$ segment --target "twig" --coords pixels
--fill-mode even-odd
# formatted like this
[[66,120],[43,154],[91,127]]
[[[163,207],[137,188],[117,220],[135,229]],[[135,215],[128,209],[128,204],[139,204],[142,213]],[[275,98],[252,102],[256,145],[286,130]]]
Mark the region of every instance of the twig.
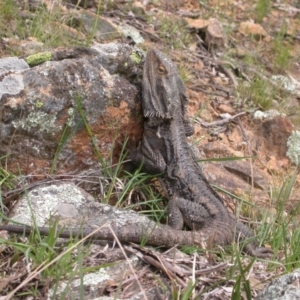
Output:
[[200,12],[192,12],[188,11],[180,10],[176,12],[176,14],[182,17],[193,18],[199,18],[200,14]]
[[195,271],[195,275],[203,275],[211,273],[217,271],[222,270],[229,265],[228,264],[226,261],[225,263],[221,263],[215,266],[210,267],[208,268]]
[[236,89],[238,87],[238,83],[234,75],[231,70],[227,69],[223,64],[218,64],[219,68],[223,71],[223,74],[224,72],[226,76],[227,75],[233,84]]
[[221,126],[227,123],[232,121],[237,118],[246,114],[246,112],[240,112],[233,116],[230,116],[222,120],[218,120],[210,123],[208,123],[202,120],[201,118],[197,117],[195,120],[196,122],[205,127],[212,127]]
[[[200,87],[196,84],[197,85],[188,86],[188,88],[192,90],[199,91],[206,94],[211,95],[217,96],[224,97],[224,94],[219,93],[215,91],[208,91]],[[223,91],[227,94],[229,94],[229,92],[224,90]],[[219,90],[221,90],[220,88]]]
[[248,150],[248,153],[250,157],[250,163],[251,181],[251,194],[254,189],[254,173],[253,166],[252,151],[249,138],[248,138],[246,133],[244,129],[240,120],[239,118],[238,121],[237,121],[242,133],[243,137],[246,142]]

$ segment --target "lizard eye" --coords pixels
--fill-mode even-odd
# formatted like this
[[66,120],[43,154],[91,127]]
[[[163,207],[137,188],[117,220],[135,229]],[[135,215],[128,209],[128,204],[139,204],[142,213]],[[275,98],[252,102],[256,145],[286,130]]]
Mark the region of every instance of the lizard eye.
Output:
[[158,70],[158,74],[161,75],[165,74],[166,72],[165,68],[161,65],[159,65],[157,69]]

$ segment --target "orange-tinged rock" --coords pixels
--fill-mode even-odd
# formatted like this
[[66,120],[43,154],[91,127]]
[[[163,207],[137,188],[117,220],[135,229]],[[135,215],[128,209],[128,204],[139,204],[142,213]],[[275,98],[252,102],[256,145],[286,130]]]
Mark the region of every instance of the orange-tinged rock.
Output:
[[261,125],[257,133],[261,137],[263,138],[264,145],[267,151],[270,151],[270,154],[276,155],[277,159],[286,157],[287,147],[287,140],[293,130],[293,126],[288,118],[282,116],[278,116],[271,119],[265,120]]
[[220,104],[218,107],[219,111],[223,113],[228,113],[232,115],[236,114],[235,113],[235,109],[230,106],[226,104]]
[[[1,136],[0,156],[10,154],[7,160],[7,167],[11,172],[20,171],[24,174],[45,174],[52,165],[55,155],[60,154],[56,162],[57,169],[61,172],[68,172],[96,164],[100,155],[106,158],[115,143],[114,149],[123,144],[124,137],[128,136],[140,138],[142,131],[142,118],[139,94],[139,90],[124,77],[116,75],[115,67],[123,67],[124,74],[131,74],[125,69],[132,64],[138,69],[138,63],[134,63],[130,56],[132,52],[131,48],[123,45],[109,44],[99,45],[98,51],[94,49],[78,48],[58,49],[51,53],[52,60],[30,68],[24,61],[17,58],[2,58],[1,62],[3,67],[0,94],[0,109],[3,113],[0,120]],[[92,132],[93,142],[88,132],[87,127]],[[69,59],[60,59],[67,56]],[[112,60],[113,65],[108,62]]]
[[244,35],[253,35],[261,37],[265,37],[269,35],[267,33],[265,30],[260,24],[256,24],[248,21],[249,22],[243,22],[241,23],[239,28],[239,32]]
[[209,18],[209,23],[206,29],[206,32],[205,41],[209,49],[216,48],[223,48],[227,43],[227,37],[224,29],[222,25],[217,18]]
[[206,28],[208,26],[209,22],[208,20],[201,19],[197,19],[185,18],[185,19],[187,22],[189,27],[192,28],[196,28],[194,29],[200,30]]

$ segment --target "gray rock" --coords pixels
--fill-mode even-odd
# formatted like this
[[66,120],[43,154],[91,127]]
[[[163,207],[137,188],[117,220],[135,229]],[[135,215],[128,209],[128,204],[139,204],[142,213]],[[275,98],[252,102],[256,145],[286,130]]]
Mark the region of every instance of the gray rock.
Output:
[[122,24],[121,27],[122,32],[125,37],[129,37],[133,40],[135,44],[139,44],[144,42],[144,40],[142,36],[141,36],[139,31],[134,28],[134,27],[127,24]]
[[118,209],[114,207],[94,201],[94,197],[71,182],[68,182],[56,183],[38,186],[31,190],[19,200],[10,216],[11,219],[24,224],[31,225],[43,226],[48,225],[50,219],[57,219],[60,225],[79,226],[84,225],[101,226],[105,224],[110,224],[120,226],[136,224],[143,225],[141,224],[149,225],[149,220],[147,217],[130,210]]
[[13,72],[21,72],[26,70],[30,68],[29,67],[25,60],[17,58],[18,57],[8,57],[0,59],[0,76]]
[[[4,94],[16,95],[20,93],[24,88],[23,78],[21,74],[18,74],[29,69],[29,65],[23,59],[19,59],[16,57],[8,57],[6,58],[0,59],[0,77],[4,76],[3,80],[1,81],[0,82],[0,101]],[[15,74],[10,74],[13,72]]]
[[[72,183],[65,182],[60,184],[56,183],[43,186],[35,187],[19,200],[10,218],[18,222],[30,225],[35,224],[39,226],[48,226],[49,222],[52,224],[55,218],[60,225],[83,226],[81,225],[101,226],[107,224],[121,226],[133,224],[143,226],[148,226],[150,222],[148,218],[133,211],[121,209],[96,202],[92,196]],[[129,268],[129,264],[138,272],[143,266],[140,260],[135,256],[125,260],[123,253],[117,248],[108,248],[98,245],[93,245],[91,251],[98,254],[101,253],[106,256],[110,255],[119,258],[113,259],[119,261],[118,263],[106,266],[101,266],[98,271],[87,273],[80,278],[76,277],[68,281],[59,281],[57,286],[49,288],[48,299],[59,299],[59,295],[67,295],[66,299],[78,299],[83,287],[84,295],[84,299],[119,299],[99,295],[104,295],[106,290],[111,284],[123,282],[129,275],[133,276]],[[155,295],[152,288],[144,293],[140,291],[140,287],[134,285],[135,296],[127,298],[133,300],[143,299],[146,292],[147,299],[155,299]]]
[[255,119],[261,120],[266,119],[271,119],[277,116],[281,116],[280,115],[284,116],[284,114],[283,114],[278,111],[274,109],[269,109],[271,110],[263,111],[258,110],[254,112],[253,117]]
[[80,10],[75,14],[75,18],[82,24],[83,29],[88,36],[88,34],[94,36],[96,40],[100,42],[103,41],[111,40],[122,37],[122,33],[119,29],[113,22],[106,18],[104,18],[98,14],[95,14],[89,11],[85,10]]
[[17,74],[13,74],[15,75],[9,75],[4,78],[0,84],[0,98],[5,94],[16,95],[20,93],[24,88],[23,77]]
[[[2,116],[0,123],[0,156],[10,153],[8,160],[8,167],[12,172],[20,167],[21,172],[39,174],[43,173],[50,168],[55,155],[57,155],[56,166],[67,172],[77,169],[82,169],[97,163],[97,159],[94,155],[95,150],[87,131],[86,122],[94,135],[94,141],[98,148],[99,153],[104,156],[110,152],[116,137],[121,144],[125,136],[135,133],[138,138],[141,133],[141,113],[139,89],[129,82],[141,74],[142,60],[137,61],[135,53],[132,47],[115,44],[104,45],[91,48],[58,49],[48,55],[50,60],[29,68],[25,61],[17,58],[11,58],[0,60],[0,71],[2,75],[0,81],[0,109]],[[114,135],[117,131],[119,136]]]
[[300,299],[300,269],[298,269],[293,272],[282,276],[274,280],[257,296],[256,300],[295,300]]

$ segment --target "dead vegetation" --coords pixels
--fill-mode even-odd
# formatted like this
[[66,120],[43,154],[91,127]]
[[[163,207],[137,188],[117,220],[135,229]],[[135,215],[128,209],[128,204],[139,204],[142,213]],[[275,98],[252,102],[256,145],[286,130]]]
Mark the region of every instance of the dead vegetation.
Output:
[[[270,151],[258,149],[250,141],[248,130],[252,130],[252,125],[247,116],[257,109],[264,110],[272,108],[287,114],[295,125],[299,128],[299,95],[296,90],[288,90],[281,79],[300,78],[298,57],[300,34],[300,9],[295,2],[289,1],[279,4],[268,1],[258,0],[255,4],[245,1],[237,3],[229,1],[172,1],[172,5],[164,1],[149,1],[146,6],[139,2],[135,5],[125,1],[103,2],[88,9],[104,17],[111,17],[117,24],[126,23],[136,28],[147,41],[139,47],[146,49],[154,46],[168,51],[168,56],[180,65],[179,70],[189,90],[190,98],[189,112],[203,127],[219,125],[210,135],[198,126],[194,139],[196,144],[204,137],[211,140],[226,140],[225,135],[235,139],[232,127],[239,128],[244,138],[247,157],[258,156],[258,161],[251,161],[251,167],[258,165],[271,179],[271,186],[263,206],[268,209],[264,212],[252,205],[242,207],[242,215],[257,216],[260,220],[244,219],[252,223],[266,243],[275,250],[274,259],[266,262],[243,257],[236,245],[229,249],[206,250],[184,249],[184,253],[172,249],[162,252],[139,246],[121,246],[119,250],[104,246],[83,246],[83,241],[75,239],[61,245],[54,231],[50,237],[41,237],[35,232],[27,241],[17,238],[12,239],[7,246],[1,245],[0,264],[0,289],[4,300],[15,294],[18,299],[26,299],[30,296],[36,299],[44,299],[49,289],[67,276],[69,281],[99,267],[133,254],[146,263],[135,268],[121,283],[108,281],[103,288],[103,295],[112,295],[124,300],[138,292],[145,296],[146,290],[156,285],[156,299],[253,299],[269,279],[299,266],[298,252],[300,240],[296,222],[299,213],[297,172],[286,159],[273,157]],[[22,41],[34,40],[45,44],[40,49],[60,46],[87,45],[93,41],[93,33],[78,39],[82,27],[76,18],[72,19],[66,6],[51,8],[48,2],[26,16],[29,10],[28,4],[17,4],[12,1],[7,1],[0,9],[0,52],[3,56],[16,55],[26,55],[26,48],[19,47]],[[27,178],[25,185],[6,169],[4,163],[1,172],[1,197],[2,217],[6,216],[18,195],[36,185],[44,183],[39,177]],[[163,202],[156,203],[155,210],[160,209],[159,216],[151,214],[152,205],[138,204],[149,196],[149,188],[136,193],[137,185],[122,198],[122,205],[136,203],[135,210],[146,210],[158,221],[163,215]],[[120,185],[121,180],[101,174],[103,186],[91,190],[103,200],[101,192],[106,191],[106,201],[117,203],[124,186]],[[62,29],[56,36],[42,29],[54,21],[61,22],[79,32],[66,40]],[[212,17],[220,21],[225,37],[210,30],[210,38],[206,38],[207,30],[205,22]],[[48,175],[53,180],[71,180],[73,175]],[[223,113],[230,113],[231,117],[215,121]],[[37,15],[41,10],[43,14],[42,22],[37,23]],[[99,184],[99,173],[96,179],[87,174],[89,184],[92,179]],[[135,44],[132,39],[119,38],[119,41]],[[250,21],[248,25],[241,28],[240,23]],[[233,209],[240,210],[239,200]],[[164,274],[163,281],[158,278],[158,274]],[[159,193],[151,186],[156,198]],[[251,26],[253,19],[259,27]],[[77,174],[75,180],[84,181]],[[127,267],[133,263],[127,258]],[[63,297],[67,299],[68,287]]]

